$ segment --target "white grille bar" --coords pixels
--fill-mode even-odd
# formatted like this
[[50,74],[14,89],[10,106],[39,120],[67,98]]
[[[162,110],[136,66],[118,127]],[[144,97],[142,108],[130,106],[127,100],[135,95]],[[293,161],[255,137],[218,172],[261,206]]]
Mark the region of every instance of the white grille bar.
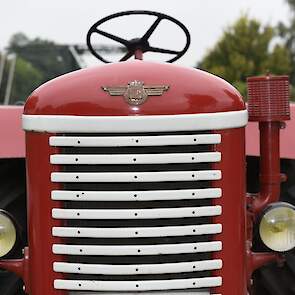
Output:
[[50,158],[50,163],[53,164],[117,164],[163,164],[186,163],[192,163],[215,162],[219,162],[221,159],[221,153],[217,152],[206,152],[202,153],[178,153],[156,154],[121,154],[117,155],[111,154],[104,154],[98,155],[94,154],[82,155],[78,154],[64,155],[65,154],[51,155]]
[[178,236],[198,235],[211,234],[217,234],[222,232],[222,224],[203,224],[201,225],[178,226],[160,227],[142,227],[120,228],[88,228],[66,227],[53,227],[52,232],[53,236],[62,237],[105,238],[126,238],[155,237]]
[[220,206],[203,206],[201,207],[195,207],[173,208],[147,209],[114,209],[116,210],[110,209],[52,209],[52,217],[58,219],[124,219],[149,219],[172,218],[199,217],[208,216],[213,216],[220,215],[222,210]]
[[60,279],[54,281],[54,289],[70,290],[93,291],[144,291],[161,290],[186,289],[197,288],[216,287],[222,284],[222,277],[205,277],[203,278],[186,279],[170,280],[136,281],[102,281],[70,280],[58,280]]
[[[180,290],[173,291],[169,291],[169,295],[223,295],[221,294],[213,294],[203,289],[201,291],[197,290],[192,291],[194,292],[188,291],[178,291]],[[69,295],[122,295],[122,292],[119,291],[115,292],[90,292],[92,293],[87,292],[73,291],[69,291]],[[153,291],[149,292],[144,292],[144,295],[167,295],[167,292],[163,291]],[[128,295],[141,295],[137,293],[139,292],[128,292]]]
[[187,145],[210,144],[219,144],[221,141],[221,134],[198,134],[194,135],[175,135],[153,136],[129,136],[103,137],[90,136],[92,137],[84,136],[51,136],[49,142],[51,146],[62,146],[85,147],[113,147],[136,146],[154,146],[177,145]]
[[[180,290],[173,291],[169,291],[169,295],[223,295],[221,294],[213,294],[203,289],[201,290],[203,291],[195,290],[193,292],[189,291],[178,291]],[[69,295],[122,295],[122,292],[118,291],[119,292],[90,292],[92,293],[87,292],[73,291],[71,292],[70,290]],[[144,295],[166,295],[168,294],[164,291],[153,291],[149,292],[144,292]],[[128,295],[139,295],[138,292],[128,292]]]
[[127,265],[120,265],[98,264],[65,263],[63,262],[54,262],[53,267],[55,272],[69,273],[82,274],[92,274],[115,275],[130,275],[153,274],[178,273],[189,272],[212,270],[222,269],[222,260],[218,259],[213,260],[208,260],[188,262],[173,263],[151,264]]
[[221,197],[222,192],[220,188],[207,188],[203,189],[196,189],[174,190],[167,190],[135,191],[68,191],[56,190],[51,192],[51,196],[52,200],[71,201],[141,201],[164,200],[170,200],[193,199],[206,199],[217,198]]
[[118,246],[106,245],[70,245],[54,244],[52,250],[54,254],[71,255],[83,255],[81,256],[90,255],[124,256],[160,255],[171,254],[195,253],[220,251],[222,248],[222,243],[219,241],[214,241],[210,242],[185,243],[179,244],[167,244],[145,245],[122,245]]
[[151,172],[136,172],[128,173],[130,172],[110,173],[89,173],[57,172],[51,173],[51,181],[54,182],[153,182],[176,181],[190,181],[213,180],[217,180],[221,179],[221,170],[204,170],[202,171],[185,171]]

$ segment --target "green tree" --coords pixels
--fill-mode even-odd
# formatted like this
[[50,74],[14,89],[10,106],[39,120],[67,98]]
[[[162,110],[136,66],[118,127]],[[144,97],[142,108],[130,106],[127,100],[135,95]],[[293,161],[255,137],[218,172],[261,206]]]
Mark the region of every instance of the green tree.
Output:
[[[41,72],[35,68],[32,64],[20,57],[17,57],[16,60],[14,71],[12,87],[9,102],[9,104],[16,104],[25,100],[32,91],[41,84],[44,79]],[[6,61],[6,65],[4,69],[4,73],[3,78],[1,85],[0,94],[1,102],[2,104],[4,99],[7,86],[8,78],[9,73],[11,64],[7,59]]]
[[42,73],[43,78],[43,82],[47,81],[60,75],[79,69],[79,67],[73,57],[69,50],[68,46],[55,44],[54,42],[37,38],[30,40],[27,36],[22,33],[16,33],[11,37],[9,45],[9,52],[15,53],[20,57],[29,62],[38,70]]
[[230,82],[246,97],[246,78],[250,76],[263,75],[269,72],[272,74],[289,74],[291,71],[291,62],[289,52],[284,46],[277,44],[273,46],[272,42],[276,36],[276,30],[269,26],[263,26],[258,20],[250,19],[245,14],[224,31],[223,35],[213,48],[209,51],[198,65],[198,67],[221,77]]
[[16,103],[19,101],[24,101],[28,97],[31,92],[41,84],[44,79],[42,73],[31,64],[27,61],[20,57],[17,57],[15,70],[15,74],[13,86],[11,96],[11,102]]

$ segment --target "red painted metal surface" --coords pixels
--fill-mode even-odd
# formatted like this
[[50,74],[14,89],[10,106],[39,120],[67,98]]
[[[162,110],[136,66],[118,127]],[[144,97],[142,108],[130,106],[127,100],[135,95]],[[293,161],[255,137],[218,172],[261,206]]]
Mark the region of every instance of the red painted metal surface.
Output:
[[0,158],[21,158],[25,157],[25,141],[24,139],[25,135],[21,127],[21,118],[23,111],[23,107],[19,106],[0,106],[0,150]]
[[246,166],[245,159],[245,148],[244,144],[245,140],[244,136],[245,132],[244,128],[221,130],[222,143],[216,146],[216,150],[222,153],[222,158],[221,162],[214,164],[212,169],[220,169],[222,172],[222,179],[219,181],[213,181],[213,187],[222,187],[222,198],[213,200],[215,205],[222,205],[222,215],[213,218],[213,223],[221,223],[223,226],[222,234],[216,235],[215,240],[222,240],[223,247],[222,251],[214,253],[213,258],[223,259],[223,266],[221,270],[212,272],[215,275],[219,275],[223,277],[223,283],[221,287],[214,289],[212,293],[231,295],[247,295],[246,253],[246,205],[245,170]]
[[[280,142],[280,158],[295,159],[295,104],[291,102],[290,108],[291,120],[286,122],[286,128],[281,129]],[[246,129],[246,151],[247,155],[254,156],[260,156],[259,145],[259,130],[257,122],[249,122]]]
[[269,203],[278,201],[280,196],[281,175],[280,168],[280,162],[279,139],[281,122],[259,122],[260,134],[260,191],[258,195],[254,200],[252,206],[253,212],[257,214],[261,212]]
[[27,154],[27,184],[28,198],[27,202],[28,206],[28,229],[29,255],[30,259],[29,264],[30,273],[29,282],[30,295],[66,295],[67,293],[62,291],[54,290],[53,283],[54,279],[63,277],[53,271],[53,261],[62,261],[62,257],[52,254],[52,247],[53,243],[61,243],[61,239],[52,237],[52,226],[63,226],[61,221],[53,219],[51,213],[53,207],[60,208],[60,202],[51,200],[51,190],[59,188],[58,184],[51,183],[50,178],[51,172],[56,171],[56,167],[50,164],[49,158],[50,154],[56,153],[57,149],[49,146],[49,134],[43,134],[30,132],[26,134]]
[[[241,110],[245,109],[244,103],[238,91],[228,83],[221,79],[208,73],[192,68],[186,68],[175,65],[136,60],[105,65],[77,71],[60,77],[46,83],[34,92],[25,105],[25,114],[60,115],[110,116],[127,115],[148,115],[202,113],[210,113]],[[170,89],[161,96],[151,96],[142,106],[132,106],[126,103],[122,96],[111,96],[100,87],[109,86],[126,85],[133,80],[140,80],[147,84],[170,85]]]

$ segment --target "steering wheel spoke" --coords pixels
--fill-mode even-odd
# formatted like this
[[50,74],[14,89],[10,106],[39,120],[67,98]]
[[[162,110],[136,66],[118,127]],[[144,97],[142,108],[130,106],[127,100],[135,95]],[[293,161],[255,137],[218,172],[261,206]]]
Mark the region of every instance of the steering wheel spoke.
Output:
[[[91,39],[92,34],[98,34],[121,44],[125,47],[126,52],[124,56],[119,61],[125,61],[134,55],[136,55],[136,58],[141,59],[141,54],[136,54],[137,51],[142,53],[149,52],[154,52],[162,54],[169,54],[176,55],[165,62],[173,62],[177,60],[185,54],[189,47],[190,43],[190,36],[189,32],[185,26],[179,21],[172,17],[168,15],[152,11],[140,10],[133,11],[126,11],[118,13],[113,14],[101,19],[92,26],[89,30],[87,34],[87,45],[89,50],[94,56],[100,60],[105,63],[111,62],[107,60],[99,54],[96,47],[92,44]],[[131,15],[146,15],[156,17],[156,18],[149,28],[142,37],[136,38],[129,40],[123,38],[113,34],[100,29],[99,26],[108,21],[121,17]],[[171,22],[181,28],[186,37],[186,41],[185,45],[181,51],[173,50],[157,47],[150,46],[149,42],[148,40],[158,27],[162,20],[166,20]]]
[[129,51],[119,60],[121,61],[125,61],[129,59],[129,58],[133,56],[134,52],[133,51]]
[[182,52],[180,51],[178,51],[167,49],[155,47],[150,46],[148,50],[148,51],[153,52],[167,54],[172,54],[176,55]]
[[127,48],[130,44],[131,43],[127,40],[122,38],[109,33],[98,29],[97,28],[93,31],[105,37],[118,42],[126,46]]
[[163,18],[160,16],[159,16],[148,30],[141,39],[144,41],[147,41],[153,33],[158,26],[161,21]]

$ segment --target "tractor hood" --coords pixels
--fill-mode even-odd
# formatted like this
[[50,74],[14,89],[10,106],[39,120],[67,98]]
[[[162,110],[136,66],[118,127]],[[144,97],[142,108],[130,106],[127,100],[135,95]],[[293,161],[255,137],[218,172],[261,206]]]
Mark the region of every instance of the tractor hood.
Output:
[[[203,71],[192,68],[187,68],[170,64],[136,60],[104,65],[76,71],[57,78],[46,83],[33,92],[27,101],[24,113],[28,115],[68,115],[91,116],[119,116],[142,115],[164,115],[210,113],[245,110],[245,106],[241,96],[235,88],[222,79]],[[163,93],[156,95],[150,94],[144,103],[137,105],[130,104],[124,99],[124,95],[115,91],[115,95],[103,89],[110,87],[115,87],[127,88],[128,84],[135,81],[143,82],[145,86],[152,85],[159,85],[169,86]]]

